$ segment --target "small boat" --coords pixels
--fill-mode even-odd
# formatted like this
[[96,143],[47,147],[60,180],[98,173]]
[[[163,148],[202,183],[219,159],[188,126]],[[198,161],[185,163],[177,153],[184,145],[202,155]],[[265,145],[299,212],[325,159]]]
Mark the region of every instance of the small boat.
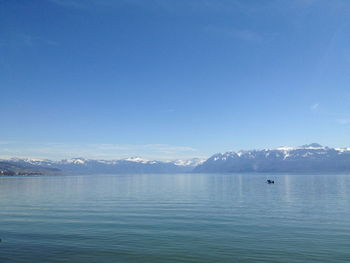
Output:
[[274,184],[274,180],[272,180],[268,179],[267,182],[269,184]]

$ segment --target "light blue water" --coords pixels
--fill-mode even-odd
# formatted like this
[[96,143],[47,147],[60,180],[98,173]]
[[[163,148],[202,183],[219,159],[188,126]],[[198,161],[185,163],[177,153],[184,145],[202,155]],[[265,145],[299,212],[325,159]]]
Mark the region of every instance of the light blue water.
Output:
[[[162,174],[158,175],[114,175],[23,177],[0,177],[0,262],[153,262],[246,262],[289,262],[350,262],[350,175],[270,175],[252,174],[234,175],[194,174]],[[269,185],[263,182],[269,177],[276,181],[276,185]]]

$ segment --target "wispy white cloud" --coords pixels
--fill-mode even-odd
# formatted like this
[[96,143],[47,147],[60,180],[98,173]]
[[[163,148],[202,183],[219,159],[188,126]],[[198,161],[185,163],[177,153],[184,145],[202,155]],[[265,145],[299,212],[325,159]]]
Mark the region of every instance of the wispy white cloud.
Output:
[[0,145],[2,146],[5,145],[12,144],[16,143],[16,141],[0,141]]
[[66,7],[81,8],[85,6],[86,2],[86,1],[69,0],[48,0],[51,2],[58,5]]
[[59,6],[67,8],[82,9],[94,9],[97,7],[116,8],[122,6],[126,4],[133,5],[143,5],[148,6],[146,5],[150,3],[145,3],[145,1],[137,0],[117,0],[119,1],[111,0],[82,0],[84,1],[78,0],[49,0],[50,2]]
[[320,107],[319,103],[315,103],[311,105],[310,108],[311,111],[315,112],[319,110],[319,105]]
[[311,9],[316,5],[325,5],[336,8],[344,8],[350,6],[348,0],[335,0],[331,1],[327,0],[300,0],[260,1],[234,0],[146,0],[148,1],[140,0],[47,0],[52,3],[64,7],[76,8],[111,7],[119,7],[125,5],[141,6],[145,8],[152,7],[157,7],[169,11],[176,12],[180,10],[192,10],[197,12],[201,11],[218,12],[218,11],[225,12],[241,12],[250,15],[256,14],[258,12],[265,12],[268,10],[274,10],[279,11],[285,9],[293,9],[297,10],[304,9]]
[[239,40],[257,43],[260,43],[264,41],[264,37],[259,33],[252,30],[246,29],[241,29],[226,27],[213,26],[209,26],[205,28],[206,31],[215,34],[219,34],[227,37],[231,37]]
[[163,112],[167,113],[171,113],[175,112],[175,109],[170,108],[168,109],[163,110]]
[[11,34],[6,37],[3,37],[0,41],[0,46],[5,46],[3,47],[10,46],[22,46],[26,47],[39,46],[58,46],[59,44],[58,42],[44,37],[29,34],[25,33],[19,33],[15,34]]
[[347,125],[350,124],[350,119],[345,119],[347,118],[343,119],[339,119],[335,120],[338,121],[336,122],[343,125]]
[[63,159],[67,158],[80,157],[96,159],[117,159],[137,156],[149,159],[165,160],[178,159],[184,159],[196,157],[202,157],[198,151],[192,147],[161,144],[143,144],[139,145],[125,144],[110,144],[106,143],[88,144],[83,144],[49,143],[31,143],[9,142],[2,143],[0,141],[0,157],[30,157],[48,159]]

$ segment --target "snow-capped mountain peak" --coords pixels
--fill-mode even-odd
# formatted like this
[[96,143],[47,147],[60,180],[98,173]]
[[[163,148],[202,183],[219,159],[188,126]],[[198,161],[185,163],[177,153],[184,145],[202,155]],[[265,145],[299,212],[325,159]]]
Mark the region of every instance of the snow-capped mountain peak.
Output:
[[284,172],[293,171],[350,171],[350,148],[331,148],[315,143],[310,144],[297,147],[292,147],[284,146],[273,149],[253,150],[248,151],[228,152],[221,154],[215,154],[202,164],[196,167],[195,171],[202,172],[216,172],[249,171],[264,171],[268,172],[273,171]]
[[90,173],[153,173],[180,173],[192,171],[195,166],[203,162],[205,160],[198,159],[167,161],[153,161],[141,158],[142,157],[130,157],[130,158],[110,160],[98,160],[79,158],[66,159],[59,161],[42,160],[26,158],[21,159],[19,158],[14,158],[8,161],[14,164],[19,164],[27,167],[46,168],[52,168],[68,173],[79,173],[83,174]]
[[346,152],[350,152],[350,147],[347,147],[343,148],[336,148],[334,149],[341,153]]
[[173,161],[174,164],[178,166],[192,166],[194,167],[198,165],[203,163],[205,160],[206,159],[195,158],[191,158],[193,159],[181,160],[177,160]]
[[291,151],[296,149],[298,149],[294,147],[282,146],[277,148],[276,149],[276,150],[283,151]]
[[310,144],[302,145],[301,148],[308,149],[322,149],[327,147],[324,147],[321,145],[317,143],[312,143]]
[[67,159],[60,161],[64,163],[75,164],[84,164],[88,161],[86,159],[82,158],[74,158],[70,159]]
[[124,160],[132,162],[144,163],[148,163],[151,161],[138,157],[132,157],[128,158],[124,159]]

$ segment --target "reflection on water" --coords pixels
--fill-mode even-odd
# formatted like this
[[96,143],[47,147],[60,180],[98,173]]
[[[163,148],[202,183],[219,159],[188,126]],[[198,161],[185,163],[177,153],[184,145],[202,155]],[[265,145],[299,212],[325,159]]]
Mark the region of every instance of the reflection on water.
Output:
[[[320,175],[214,174],[162,174],[158,175],[114,175],[23,177],[0,177],[0,237],[3,241],[0,245],[0,262],[350,262],[350,199],[349,195],[350,175]],[[267,178],[275,179],[276,185],[265,184]]]

